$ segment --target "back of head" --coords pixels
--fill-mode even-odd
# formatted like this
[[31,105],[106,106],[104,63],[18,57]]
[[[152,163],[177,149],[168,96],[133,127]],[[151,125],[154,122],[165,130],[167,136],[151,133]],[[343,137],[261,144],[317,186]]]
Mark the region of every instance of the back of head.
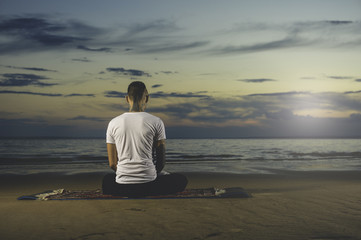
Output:
[[139,102],[143,97],[145,95],[143,94],[147,94],[147,90],[145,85],[143,82],[139,81],[133,81],[128,87],[128,97],[135,103]]

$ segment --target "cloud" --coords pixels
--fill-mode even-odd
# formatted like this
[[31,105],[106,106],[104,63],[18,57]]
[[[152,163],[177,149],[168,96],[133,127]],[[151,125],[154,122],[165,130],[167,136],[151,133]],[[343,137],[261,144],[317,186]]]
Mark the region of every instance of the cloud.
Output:
[[207,41],[195,41],[197,42],[183,43],[174,43],[172,42],[160,44],[158,45],[146,46],[139,50],[137,51],[140,53],[148,53],[146,54],[153,53],[162,53],[178,51],[182,51],[186,50],[191,49],[202,47],[207,45],[211,42]]
[[62,22],[56,21],[48,17],[25,16],[25,17],[6,18],[6,17],[1,18],[0,23],[0,36],[3,36],[5,40],[0,47],[0,53],[5,54],[16,52],[22,52],[37,51],[57,49],[72,49],[83,45],[87,42],[92,42],[93,39],[105,31],[104,30],[87,25],[77,21],[66,21]]
[[295,35],[291,35],[279,40],[270,41],[266,42],[246,45],[232,46],[232,45],[220,48],[215,48],[212,50],[210,50],[210,53],[218,55],[219,54],[230,54],[249,53],[265,51],[283,49],[299,47],[308,46],[312,44],[313,40],[304,39],[299,37]]
[[181,29],[182,28],[178,27],[174,21],[170,21],[163,19],[160,19],[156,20],[144,23],[139,23],[130,25],[127,29],[126,36],[132,36],[144,34],[148,35],[150,34],[154,34],[165,33],[174,32]]
[[335,20],[333,21],[325,21],[325,22],[330,24],[333,25],[342,25],[355,23],[352,21],[343,21]]
[[156,84],[154,85],[150,86],[153,88],[158,88],[164,86],[161,84]]
[[341,31],[345,30],[348,31],[354,29],[358,29],[360,26],[360,22],[354,21],[332,20],[327,20],[323,21],[309,21],[295,22],[291,23],[286,26],[285,30],[287,30],[290,32],[307,33],[316,31],[322,34],[332,34],[336,33],[337,35],[337,31]]
[[68,120],[84,120],[88,121],[103,122],[107,120],[109,119],[107,119],[96,117],[86,117],[88,116],[79,115],[79,116],[67,119]]
[[356,114],[356,113],[352,114],[350,116],[351,119],[359,121],[361,120],[361,114],[359,113]]
[[124,26],[125,31],[116,39],[109,43],[111,45],[120,47],[124,47],[126,51],[130,51],[137,54],[147,54],[175,52],[190,50],[200,48],[209,45],[210,41],[207,40],[199,41],[185,37],[184,34],[178,34],[183,29],[177,26],[176,22],[163,19],[152,21],[128,25],[129,26]]
[[361,89],[360,91],[347,91],[343,93],[345,94],[356,94],[361,93]]
[[22,74],[16,73],[18,74],[1,74],[2,78],[0,80],[0,86],[7,87],[17,87],[30,86],[30,85],[34,86],[43,87],[47,87],[57,85],[57,83],[46,83],[40,80],[45,80],[50,78],[48,78],[43,76],[32,74]]
[[26,70],[33,71],[48,72],[57,72],[56,70],[52,70],[43,68],[31,67],[20,67],[5,65],[7,66],[3,65],[4,67],[14,69]]
[[204,93],[206,92],[199,92],[191,93],[193,92],[183,93],[172,92],[170,93],[166,93],[162,91],[157,91],[159,92],[152,93],[150,94],[151,98],[169,98],[167,97],[174,98],[211,98],[209,95],[201,94]]
[[361,82],[361,79],[355,79],[356,82]]
[[113,91],[108,91],[104,92],[105,95],[103,96],[110,98],[123,98],[127,96],[127,93],[123,92]]
[[161,73],[169,75],[170,74],[176,74],[179,72],[165,71],[161,71]]
[[245,122],[253,118],[258,117],[254,110],[242,99],[234,99],[212,98],[201,98],[196,101],[193,100],[188,102],[167,104],[157,107],[150,107],[149,111],[165,114],[168,118],[170,123],[173,125],[179,121],[188,121],[195,125],[202,126],[208,125],[209,126],[217,126],[234,121]]
[[[164,53],[194,49],[208,45],[210,41],[196,41],[178,34],[181,29],[174,21],[164,20],[159,20],[151,21],[114,28],[98,28],[79,21],[70,20],[58,21],[49,16],[40,15],[36,16],[23,15],[18,17],[2,17],[0,20],[0,36],[3,40],[0,46],[0,54],[24,53],[28,52],[47,51],[72,50],[77,49],[90,52],[108,52],[112,53],[124,50],[133,54],[143,54]],[[104,38],[105,34],[108,37]]]
[[339,80],[346,80],[353,79],[353,77],[347,76],[327,76],[327,78]]
[[150,77],[152,76],[150,74],[140,70],[131,69],[117,68],[107,68],[106,70],[110,72],[115,72],[113,73],[121,74],[126,76],[130,76],[141,77],[143,76]]
[[333,92],[322,92],[318,93],[304,92],[284,92],[286,93],[263,94],[254,94],[243,97],[243,100],[247,100],[256,110],[264,113],[269,112],[277,112],[284,108],[293,112],[296,111],[325,112],[327,111],[332,112],[337,112],[340,114],[344,114],[351,111],[361,112],[361,100],[360,95],[355,92],[347,92],[343,93]]
[[59,94],[43,93],[34,92],[24,91],[11,91],[3,90],[5,91],[0,91],[0,94],[17,94],[34,95],[42,96],[53,97],[59,97],[63,96],[63,94]]
[[95,94],[86,94],[72,93],[73,94],[64,95],[64,97],[95,97]]
[[75,93],[64,95],[65,94],[55,93],[44,93],[25,91],[18,91],[2,90],[4,91],[0,91],[0,94],[15,94],[32,95],[42,96],[53,97],[95,97],[95,95],[93,94],[83,94]]
[[78,45],[77,48],[77,49],[86,50],[84,51],[99,52],[111,52],[111,48],[90,48],[82,45]]
[[244,100],[247,100],[254,104],[254,103],[259,102],[257,109],[264,109],[264,111],[276,111],[280,109],[289,109],[293,111],[302,110],[327,110],[345,112],[352,110],[357,111],[361,111],[361,100],[358,94],[359,92],[350,91],[342,93],[334,92],[322,92],[318,93],[306,92],[282,92],[276,93],[254,94],[248,95],[243,97]]
[[72,59],[72,61],[83,62],[91,62],[91,60],[90,60],[86,57],[82,57],[84,58],[78,58]]
[[[264,34],[264,41],[259,43],[250,42],[237,45],[235,44],[224,46],[219,46],[205,51],[211,54],[216,55],[242,54],[275,50],[304,47],[330,48],[349,47],[360,47],[360,40],[357,34],[361,29],[361,22],[346,21],[338,20],[331,20],[329,21],[314,21],[294,22],[287,24],[255,23],[255,22],[239,24],[223,34],[230,34],[233,36],[239,34],[244,34],[248,32],[259,32],[260,34]],[[284,37],[277,39],[267,37],[275,35]]]
[[274,112],[266,112],[265,116],[269,119],[280,120],[287,120],[294,119],[296,117],[291,110],[287,109],[281,109],[281,110]]
[[277,81],[273,79],[259,78],[261,79],[244,79],[238,80],[236,81],[241,81],[249,83],[259,83],[268,82]]
[[288,92],[284,92],[268,93],[252,94],[246,96],[252,96],[250,97],[259,96],[289,96],[304,94],[310,94],[310,92],[301,92],[295,91],[292,91]]
[[[189,50],[197,51],[198,54],[204,52],[217,55],[226,54],[240,54],[299,47],[345,47],[360,46],[360,40],[357,34],[361,29],[361,22],[341,20],[315,21],[295,22],[287,24],[253,23],[243,23],[223,34],[244,34],[248,32],[264,32],[265,36],[263,42],[241,42],[223,46],[216,42],[216,38],[205,38],[205,36],[188,36],[181,31],[185,30],[178,26],[176,21],[162,19],[120,26],[116,28],[100,28],[92,26],[80,21],[69,20],[59,21],[54,19],[50,16],[23,15],[18,17],[1,17],[0,22],[0,36],[3,41],[0,47],[0,54],[5,54],[54,50],[70,50],[77,49],[90,52],[128,52],[128,54],[162,54],[172,52],[185,52]],[[276,35],[267,33],[274,32],[280,37],[276,39],[267,37]]]

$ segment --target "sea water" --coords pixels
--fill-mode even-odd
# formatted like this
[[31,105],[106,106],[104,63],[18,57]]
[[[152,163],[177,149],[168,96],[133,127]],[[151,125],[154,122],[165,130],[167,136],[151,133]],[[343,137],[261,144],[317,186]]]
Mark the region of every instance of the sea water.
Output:
[[[253,173],[261,173],[268,174],[278,170],[301,171],[344,171],[361,170],[361,139],[168,139],[166,143],[167,161],[166,170],[173,172],[215,172],[248,174]],[[108,166],[106,147],[105,139],[0,139],[0,174],[27,174],[57,172],[68,174],[111,171]]]

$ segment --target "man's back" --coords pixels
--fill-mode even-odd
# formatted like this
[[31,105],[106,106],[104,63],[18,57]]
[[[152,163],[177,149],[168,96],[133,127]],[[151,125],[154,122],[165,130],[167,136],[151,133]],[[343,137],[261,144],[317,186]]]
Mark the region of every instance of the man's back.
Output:
[[116,182],[121,183],[141,183],[151,181],[156,178],[156,172],[152,157],[153,145],[155,141],[161,140],[166,138],[163,122],[159,118],[145,112],[127,112],[111,120],[108,126],[107,135],[107,143],[114,144],[116,145],[118,155],[117,176]]

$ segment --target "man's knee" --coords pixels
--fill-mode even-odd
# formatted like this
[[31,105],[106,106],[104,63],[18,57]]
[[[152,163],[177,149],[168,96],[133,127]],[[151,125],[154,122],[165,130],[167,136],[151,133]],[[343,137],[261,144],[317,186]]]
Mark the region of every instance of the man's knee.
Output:
[[111,194],[113,190],[113,188],[115,181],[115,173],[108,173],[110,174],[106,174],[103,178],[102,185],[102,190],[103,194]]
[[188,183],[188,181],[187,177],[183,175],[178,173],[173,173],[175,174],[171,174],[173,179],[173,181],[178,192],[179,191],[183,191],[186,187]]

